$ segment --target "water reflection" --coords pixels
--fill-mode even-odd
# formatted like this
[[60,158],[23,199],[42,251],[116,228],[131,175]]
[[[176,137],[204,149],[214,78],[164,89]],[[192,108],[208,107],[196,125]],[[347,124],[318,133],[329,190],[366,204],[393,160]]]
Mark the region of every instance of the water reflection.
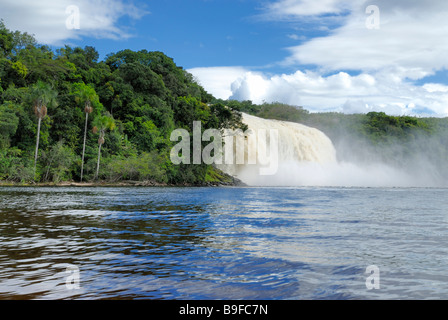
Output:
[[[0,299],[294,299],[411,298],[426,296],[448,297],[447,278],[444,274],[448,249],[446,205],[443,200],[447,190],[408,190],[404,191],[375,189],[247,188],[0,188]],[[370,292],[365,288],[365,267],[372,264],[381,265],[383,290]],[[80,271],[80,288],[73,291],[67,288],[67,266],[76,266]],[[431,198],[430,205],[421,204]]]
[[[59,189],[18,189],[1,190],[0,203],[1,248],[0,253],[1,277],[0,297],[15,297],[32,298],[42,296],[54,296],[56,292],[63,291],[63,282],[50,284],[51,277],[62,272],[57,269],[68,264],[80,266],[84,280],[84,287],[92,285],[101,292],[106,286],[96,287],[99,280],[105,275],[117,277],[132,275],[166,277],[184,273],[178,266],[179,262],[176,256],[188,255],[207,235],[210,222],[209,216],[202,206],[195,203],[168,200],[174,195],[151,190],[121,190],[117,192],[113,190]],[[35,290],[34,287],[45,282],[45,286],[51,286],[46,290]]]

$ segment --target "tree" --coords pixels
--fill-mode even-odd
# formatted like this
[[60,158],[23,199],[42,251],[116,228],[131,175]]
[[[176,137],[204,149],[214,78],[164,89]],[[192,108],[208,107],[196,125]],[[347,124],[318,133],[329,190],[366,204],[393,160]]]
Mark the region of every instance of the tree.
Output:
[[84,111],[86,116],[85,121],[85,125],[83,145],[80,180],[82,183],[83,177],[84,163],[86,143],[87,133],[88,122],[88,118],[89,114],[93,112],[92,103],[98,100],[98,96],[93,88],[83,83],[77,83],[74,85],[75,89],[75,94],[77,97],[77,101],[81,103],[84,107]]
[[39,81],[31,87],[31,94],[33,101],[33,106],[35,115],[38,119],[38,123],[36,144],[34,164],[34,173],[36,173],[36,168],[38,155],[39,143],[40,134],[41,122],[47,115],[47,106],[57,106],[57,93],[49,84]]
[[15,113],[16,106],[12,102],[8,102],[0,106],[0,148],[5,149],[9,148],[10,144],[10,139],[16,132],[18,128],[19,123],[19,119]]
[[68,180],[72,178],[72,174],[71,169],[74,167],[72,166],[78,159],[73,149],[65,145],[63,139],[51,147],[51,149],[43,153],[42,158],[43,162],[46,166],[45,174],[42,173],[43,179],[45,181],[50,181],[59,182],[64,180]]
[[15,31],[11,34],[12,36],[12,50],[11,50],[14,55],[17,55],[19,51],[27,48],[31,46],[35,47],[37,46],[37,42],[33,35],[31,35],[26,32],[23,33],[19,31]]
[[99,175],[99,171],[101,154],[101,150],[102,146],[105,142],[105,134],[107,130],[114,130],[115,128],[115,122],[112,116],[107,112],[106,114],[95,119],[95,125],[93,131],[95,133],[99,132],[98,147],[98,154],[97,167],[95,176],[95,180],[97,180]]
[[0,56],[4,56],[6,57],[10,55],[11,51],[13,48],[13,36],[11,32],[6,27],[2,19],[0,21]]

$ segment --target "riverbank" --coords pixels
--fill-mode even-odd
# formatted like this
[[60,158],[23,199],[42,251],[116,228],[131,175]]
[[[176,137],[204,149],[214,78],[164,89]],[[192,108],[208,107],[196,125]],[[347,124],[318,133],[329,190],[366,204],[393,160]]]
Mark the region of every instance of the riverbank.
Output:
[[156,187],[170,186],[167,184],[163,184],[150,181],[131,181],[109,182],[104,181],[90,182],[62,181],[63,182],[18,182],[4,181],[0,181],[0,186],[10,186],[33,187],[115,187],[138,186],[152,186]]
[[88,182],[64,181],[56,183],[57,182],[22,182],[0,181],[0,187],[213,187],[236,186],[246,186],[243,182],[238,179],[232,177],[232,181],[220,181],[206,182],[195,184],[183,183],[177,184],[161,183],[154,181],[122,181],[112,182],[104,181]]

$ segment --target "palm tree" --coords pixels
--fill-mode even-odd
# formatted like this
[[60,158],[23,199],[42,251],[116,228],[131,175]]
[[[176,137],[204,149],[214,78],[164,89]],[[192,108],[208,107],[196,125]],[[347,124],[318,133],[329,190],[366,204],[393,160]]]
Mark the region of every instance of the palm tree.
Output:
[[85,156],[86,139],[87,133],[88,120],[88,116],[93,110],[93,106],[92,108],[90,100],[86,100],[85,107],[86,118],[85,123],[85,128],[83,145],[82,158],[81,171],[81,175],[80,180],[82,183],[83,177],[84,158]]
[[39,81],[31,87],[31,94],[33,101],[33,106],[34,112],[38,119],[38,123],[36,145],[35,151],[34,168],[34,175],[36,174],[36,170],[38,154],[40,136],[41,122],[47,115],[47,106],[57,106],[57,101],[56,99],[58,94],[49,84]]
[[114,130],[115,128],[115,122],[112,116],[108,112],[104,115],[96,118],[95,121],[95,125],[93,129],[94,134],[95,133],[99,132],[98,146],[98,154],[97,167],[95,176],[95,180],[97,180],[99,175],[99,171],[101,154],[101,148],[105,141],[105,136],[106,130]]
[[85,127],[83,145],[82,157],[81,170],[80,180],[82,183],[83,177],[83,171],[85,154],[86,142],[88,122],[88,118],[89,114],[93,112],[92,102],[98,99],[98,97],[94,89],[82,83],[83,84],[76,84],[77,88],[76,89],[77,100],[84,104],[84,111],[86,115],[85,122]]

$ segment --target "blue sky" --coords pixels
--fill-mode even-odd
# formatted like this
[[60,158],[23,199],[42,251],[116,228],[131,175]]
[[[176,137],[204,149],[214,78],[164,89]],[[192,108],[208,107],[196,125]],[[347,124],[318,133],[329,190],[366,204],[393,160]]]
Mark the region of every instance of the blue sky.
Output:
[[[94,44],[102,55],[128,48],[134,50],[144,49],[161,51],[174,58],[177,64],[185,68],[224,66],[248,66],[256,68],[264,68],[282,60],[286,57],[287,53],[283,48],[297,44],[298,40],[287,36],[295,34],[289,23],[281,23],[274,21],[267,21],[261,16],[264,12],[262,2],[253,0],[166,0],[134,3],[147,13],[140,19],[134,20],[124,16],[119,23],[128,28],[131,37],[125,40],[115,41],[108,39],[98,39],[94,37],[84,37],[80,40],[71,42],[76,45]],[[275,66],[278,71],[280,66]]]
[[[446,58],[448,27],[448,2],[441,0],[418,1],[414,0],[261,0],[166,0],[162,1],[118,0],[1,0],[0,15],[10,29],[24,31],[34,34],[39,42],[57,47],[66,44],[73,46],[94,46],[102,56],[125,49],[161,51],[173,58],[176,63],[192,73],[209,92],[222,99],[252,100],[257,103],[276,101],[302,106],[311,111],[334,111],[350,113],[381,111],[393,114],[448,116],[448,62]],[[79,9],[79,29],[67,28],[67,18],[73,18],[74,11],[65,11],[72,5]]]

